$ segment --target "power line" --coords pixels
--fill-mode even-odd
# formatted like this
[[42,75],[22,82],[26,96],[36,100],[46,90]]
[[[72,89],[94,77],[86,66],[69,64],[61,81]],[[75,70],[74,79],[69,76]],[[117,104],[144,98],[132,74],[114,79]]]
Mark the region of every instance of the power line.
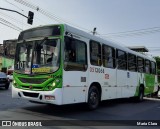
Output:
[[29,26],[28,25],[23,23],[23,22],[16,19],[10,16],[5,13],[0,12],[0,16],[1,14],[2,16],[7,18],[17,23],[18,21],[18,23],[27,27],[31,27]]
[[12,3],[7,0],[4,0],[4,1],[17,8],[22,11],[25,11],[16,5]]
[[[8,1],[9,0],[3,0],[10,4],[19,9],[22,11],[27,12],[23,10],[14,4]],[[34,18],[37,19],[40,21],[44,23],[47,23],[38,18]],[[29,25],[28,27],[30,27]]]
[[127,31],[113,33],[103,34],[101,35],[109,35],[118,34],[125,33],[135,32],[139,31],[137,32],[142,31],[151,30],[156,29],[160,29],[160,27],[154,27],[150,28],[140,29]]
[[121,32],[114,33],[102,34],[101,35],[105,37],[118,37],[133,36],[139,36],[148,34],[152,34],[160,32],[160,27],[154,27],[152,28],[142,29],[129,31]]
[[2,24],[8,27],[18,31],[20,32],[21,31],[17,29],[4,23],[0,21],[0,24]]
[[92,31],[85,28],[79,26],[69,21],[67,21],[55,15],[50,13],[51,12],[46,11],[43,9],[31,3],[27,2],[23,0],[14,0],[17,2],[24,5],[25,6],[29,7],[30,8],[39,12],[47,17],[56,21],[59,23],[63,22],[71,25],[81,29],[87,31],[91,32]]
[[2,21],[5,25],[12,27],[10,28],[13,28],[19,31],[22,31],[22,29],[15,25],[6,20],[2,18],[0,18],[1,23],[2,25]]
[[5,23],[10,25],[20,30],[21,32],[22,30],[22,29],[15,25],[6,20],[2,18],[0,18],[0,21],[5,22]]

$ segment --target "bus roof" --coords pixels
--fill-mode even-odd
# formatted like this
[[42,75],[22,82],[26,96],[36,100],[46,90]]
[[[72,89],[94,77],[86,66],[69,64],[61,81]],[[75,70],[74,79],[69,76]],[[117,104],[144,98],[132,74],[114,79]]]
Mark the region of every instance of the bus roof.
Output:
[[142,54],[138,52],[136,52],[132,50],[131,50],[125,46],[123,45],[119,45],[118,43],[105,39],[103,39],[94,35],[92,35],[88,33],[78,29],[65,24],[64,24],[66,31],[67,31],[74,34],[84,37],[88,39],[90,39],[98,42],[103,43],[112,47],[116,48],[117,49],[121,49],[119,50],[125,51],[129,53],[133,54],[137,56],[142,57],[144,58],[155,62],[155,59],[153,57],[149,57],[146,55]]
[[133,54],[137,56],[142,57],[144,58],[155,62],[155,59],[147,56],[147,55],[142,54],[138,52],[136,52],[132,50],[131,50],[125,46],[123,45],[119,45],[118,43],[105,39],[103,39],[94,35],[92,35],[86,32],[79,29],[73,27],[66,24],[52,24],[48,25],[40,26],[32,28],[22,31],[23,32],[30,30],[39,28],[52,26],[59,25],[63,25],[65,30],[65,31],[75,34],[72,36],[77,35],[78,37],[78,35],[86,38],[92,40],[102,43],[103,43],[109,46],[113,47],[117,49],[119,49],[123,51],[125,51],[129,53]]

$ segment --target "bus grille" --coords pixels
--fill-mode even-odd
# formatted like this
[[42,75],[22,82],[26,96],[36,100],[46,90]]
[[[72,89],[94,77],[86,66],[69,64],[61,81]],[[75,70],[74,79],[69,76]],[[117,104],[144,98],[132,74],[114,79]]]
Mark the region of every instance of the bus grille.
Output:
[[37,98],[39,95],[39,93],[33,93],[23,92],[23,95],[28,97],[32,97]]
[[32,88],[29,87],[31,86],[23,86],[21,87],[29,90],[31,89],[34,90],[43,90],[43,87],[37,86],[32,86]]
[[48,79],[44,78],[18,78],[22,83],[26,83],[35,84],[40,84],[46,81]]

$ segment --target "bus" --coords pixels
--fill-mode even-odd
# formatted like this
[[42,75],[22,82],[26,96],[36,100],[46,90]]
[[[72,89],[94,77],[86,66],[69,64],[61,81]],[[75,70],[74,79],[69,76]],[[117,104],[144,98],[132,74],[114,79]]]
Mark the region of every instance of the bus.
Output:
[[12,39],[8,40],[4,40],[3,43],[3,47],[2,45],[0,50],[2,50],[0,53],[0,55],[2,56],[1,60],[2,58],[2,64],[1,71],[7,73],[5,74],[11,75],[13,73],[14,61],[15,51],[16,47],[17,39]]
[[110,41],[105,40],[65,24],[54,24],[56,25],[39,26],[41,27],[32,28],[21,32],[18,38],[16,49],[15,58],[12,89],[12,98],[22,98],[34,102],[46,103],[47,104],[61,105],[79,103],[84,103],[92,110],[97,108],[101,101],[105,100],[121,98],[127,98],[134,97],[135,100],[142,101],[144,96],[157,92],[158,86],[156,68],[156,61],[152,58],[151,58]]

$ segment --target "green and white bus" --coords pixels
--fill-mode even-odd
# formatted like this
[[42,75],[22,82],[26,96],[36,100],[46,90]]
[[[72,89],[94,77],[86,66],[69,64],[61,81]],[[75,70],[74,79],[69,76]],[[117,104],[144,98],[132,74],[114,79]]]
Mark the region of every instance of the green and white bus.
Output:
[[43,26],[26,30],[20,33],[17,44],[16,49],[14,69],[14,75],[13,73],[14,80],[12,86],[12,98],[23,98],[35,102],[39,102],[59,105],[79,103],[86,103],[90,109],[96,109],[101,101],[110,99],[125,98],[135,97],[139,101],[143,101],[143,96],[154,93],[158,90],[158,86],[156,70],[156,63],[154,59],[121,46],[110,41],[105,40],[65,24],[53,25]]

